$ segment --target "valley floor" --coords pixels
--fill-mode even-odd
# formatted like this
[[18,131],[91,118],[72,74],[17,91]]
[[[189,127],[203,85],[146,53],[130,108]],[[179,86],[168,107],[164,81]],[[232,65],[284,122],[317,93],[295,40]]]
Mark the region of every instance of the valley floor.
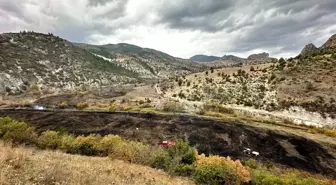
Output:
[[118,160],[111,160],[106,157],[91,157],[65,154],[60,152],[35,150],[31,148],[17,147],[13,148],[1,142],[0,143],[0,185],[25,184],[25,185],[40,184],[56,184],[60,185],[64,184],[71,185],[88,184],[86,185],[107,184],[127,185],[131,184],[144,185],[167,185],[171,184],[178,185],[184,185],[193,184],[193,182],[182,178],[172,178],[163,172],[152,168],[125,162]]

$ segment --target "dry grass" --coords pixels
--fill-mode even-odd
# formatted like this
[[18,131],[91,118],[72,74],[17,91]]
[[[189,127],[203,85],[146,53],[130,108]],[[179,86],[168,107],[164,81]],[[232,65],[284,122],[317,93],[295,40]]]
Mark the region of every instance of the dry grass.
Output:
[[60,152],[40,151],[33,151],[30,149],[20,147],[16,148],[0,143],[0,185],[19,184],[31,185],[34,184],[65,184],[69,185],[92,184],[117,184],[124,185],[135,184],[139,185],[158,184],[194,184],[190,181],[183,178],[175,178],[169,177],[166,173],[144,166],[132,164],[117,160],[112,161],[106,157],[90,157],[65,154]]
[[26,162],[28,157],[32,154],[32,150],[28,150],[21,147],[14,148],[9,144],[1,142],[0,143],[0,185],[14,184],[15,180],[15,177],[19,175],[18,174],[17,172],[21,170]]

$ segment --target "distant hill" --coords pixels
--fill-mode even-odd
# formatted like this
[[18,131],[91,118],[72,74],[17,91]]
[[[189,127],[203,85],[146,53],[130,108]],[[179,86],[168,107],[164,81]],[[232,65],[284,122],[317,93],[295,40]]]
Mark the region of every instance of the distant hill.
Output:
[[20,94],[28,90],[38,90],[46,92],[55,92],[61,89],[66,90],[94,88],[112,84],[135,82],[139,78],[138,74],[124,68],[114,62],[109,62],[86,51],[73,45],[72,43],[51,34],[46,34],[30,32],[24,32],[20,33],[8,33],[0,34],[0,94]]
[[187,74],[192,72],[196,72],[205,69],[203,65],[184,59],[174,57],[160,51],[152,49],[146,48],[142,48],[138,46],[133,45],[124,43],[116,44],[96,45],[92,45],[79,43],[75,43],[75,45],[88,51],[91,53],[108,61],[112,61],[117,63],[124,68],[139,74],[140,77],[146,79],[157,79],[166,78],[177,75]]
[[[247,58],[243,58],[232,55],[225,55],[221,57],[216,57],[216,60],[211,61],[203,62],[205,66],[217,68],[223,67],[234,66],[239,66],[249,64],[259,64],[275,62],[278,60],[275,58],[271,58],[268,53],[261,53],[259,54],[254,54],[250,56]],[[203,56],[207,57],[211,57],[213,56],[199,55],[195,55],[197,56],[201,56],[201,59]]]
[[196,55],[190,58],[192,61],[203,62],[210,62],[215,61],[221,58],[216,56],[199,55],[198,55]]
[[206,69],[206,66],[184,59],[177,58],[156,50],[123,43],[119,44],[95,45],[72,43],[51,34],[46,34],[31,32],[22,32],[20,33],[8,33],[0,34],[0,94],[21,94],[27,91],[35,91],[44,94],[67,90],[81,90],[104,87],[122,83],[133,83],[157,80],[190,73]]

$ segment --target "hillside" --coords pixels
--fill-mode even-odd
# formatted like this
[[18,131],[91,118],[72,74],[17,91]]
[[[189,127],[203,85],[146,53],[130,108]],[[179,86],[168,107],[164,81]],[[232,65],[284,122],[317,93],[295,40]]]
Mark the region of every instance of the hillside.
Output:
[[220,59],[220,57],[214,56],[200,55],[196,55],[192,57],[191,56],[190,60],[198,62],[210,62]]
[[[263,115],[270,115],[290,120],[295,123],[300,124],[326,126],[331,128],[335,128],[336,122],[336,96],[335,92],[336,82],[336,53],[335,34],[322,46],[319,49],[312,44],[307,45],[302,51],[300,55],[295,58],[291,58],[287,60],[281,59],[277,62],[266,63],[269,61],[273,61],[277,60],[269,57],[267,53],[262,53],[248,57],[249,63],[243,63],[241,66],[221,68],[204,72],[189,75],[185,77],[177,78],[173,81],[168,82],[161,84],[165,97],[169,97],[185,103],[190,107],[202,105],[203,103],[211,101],[247,112],[252,112]],[[257,111],[262,109],[264,112]]]
[[229,67],[235,67],[244,65],[257,64],[273,63],[277,61],[277,59],[275,58],[269,57],[269,54],[267,53],[261,53],[259,54],[253,54],[246,58],[243,58],[232,55],[225,55],[221,57],[219,57],[215,60],[212,60],[207,62],[203,62],[206,66],[214,68]]
[[88,185],[107,184],[130,185],[128,184],[146,185],[150,184],[154,185],[158,184],[167,185],[171,184],[180,185],[195,184],[191,181],[180,177],[171,177],[167,174],[161,171],[145,166],[133,164],[118,160],[111,160],[106,157],[91,157],[76,155],[71,155],[58,152],[35,150],[28,148],[19,147],[13,148],[8,145],[5,145],[1,140],[0,145],[0,184],[24,184],[28,185],[37,184],[62,184],[73,185],[84,184]]
[[296,105],[301,106],[310,111],[322,113],[323,116],[329,116],[324,113],[328,113],[331,118],[335,118],[336,114],[336,95],[335,91],[336,83],[336,35],[333,35],[328,41],[319,48],[317,48],[312,45],[307,45],[303,50],[300,55],[293,59],[293,58],[279,64],[275,72],[278,78],[282,78],[277,87],[279,103],[285,107]]
[[107,61],[112,61],[117,63],[124,68],[133,72],[138,73],[141,78],[154,80],[157,79],[168,78],[177,75],[181,75],[199,71],[206,67],[201,64],[195,63],[190,60],[187,60],[174,57],[160,51],[155,50],[147,48],[142,48],[134,45],[123,43],[118,44],[96,45],[92,45],[77,43],[75,45],[88,51],[102,58]]
[[135,82],[139,78],[137,74],[121,67],[116,63],[106,61],[87,52],[75,46],[71,43],[63,39],[56,37],[51,34],[45,34],[30,32],[25,32],[21,33],[10,33],[0,34],[0,94],[21,94],[28,90],[34,90],[43,92],[45,94],[56,92],[62,90],[86,89],[95,88],[118,83],[122,83]]

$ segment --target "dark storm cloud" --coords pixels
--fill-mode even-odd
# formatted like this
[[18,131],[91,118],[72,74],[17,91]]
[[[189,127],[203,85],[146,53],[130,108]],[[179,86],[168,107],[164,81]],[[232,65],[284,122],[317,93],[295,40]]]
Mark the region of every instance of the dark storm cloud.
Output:
[[[186,58],[186,54],[182,52],[192,52],[199,53],[203,50],[212,55],[218,54],[223,55],[227,53],[249,53],[254,50],[266,50],[272,55],[279,55],[283,53],[298,53],[306,43],[312,42],[319,47],[328,37],[336,32],[336,0],[197,0],[70,0],[0,0],[0,32],[17,31],[22,29],[46,32],[53,32],[62,37],[72,41],[81,42],[92,41],[101,43],[101,39],[114,40],[125,42],[132,40],[142,39],[143,43],[148,43],[176,52]],[[151,37],[159,35],[163,44],[156,45],[156,41]],[[176,49],[176,46],[183,46],[187,48]],[[175,38],[180,38],[171,43]]]
[[222,29],[223,27],[223,23],[221,23],[222,18],[229,15],[229,8],[233,6],[233,0],[214,0],[210,1],[196,0],[192,1],[186,0],[172,0],[170,1],[165,1],[161,6],[158,11],[161,16],[160,22],[167,23],[170,27],[180,29],[197,29],[210,32]]
[[91,6],[96,6],[101,5],[102,6],[109,2],[112,2],[116,0],[88,0],[88,5]]
[[23,19],[25,22],[30,23],[33,21],[29,16],[26,16],[25,7],[24,9],[24,4],[21,4],[14,1],[10,1],[0,0],[0,11],[2,10],[7,16],[10,15],[16,17],[20,19]]
[[[266,4],[264,8],[261,6],[257,11],[267,10],[272,8],[276,11],[266,20],[262,20],[258,22],[249,21],[247,25],[252,26],[246,32],[244,37],[240,41],[235,43],[235,50],[238,52],[242,52],[257,48],[282,47],[282,50],[277,53],[283,52],[298,51],[306,44],[312,42],[318,38],[323,30],[331,26],[335,25],[336,15],[335,13],[336,9],[336,1],[332,0],[319,1],[317,5],[315,1],[294,1],[284,0],[282,5],[280,0],[275,3]],[[234,31],[237,29],[233,26],[230,31]],[[308,31],[308,33],[303,36],[303,34]],[[322,43],[314,43],[318,45]],[[238,29],[240,29],[245,26],[243,26]]]
[[[275,1],[265,0],[248,0],[226,1],[193,1],[185,0],[183,1],[170,1],[164,4],[160,21],[165,24],[174,29],[191,30],[200,30],[204,32],[222,32],[233,33],[237,31],[241,32],[241,36],[237,40],[232,42],[232,48],[229,52],[246,52],[254,49],[261,48],[281,47],[281,52],[297,51],[306,44],[315,40],[322,34],[321,31],[336,24],[336,0],[323,0],[319,1],[313,0],[279,0]],[[303,32],[310,32],[303,36]]]

